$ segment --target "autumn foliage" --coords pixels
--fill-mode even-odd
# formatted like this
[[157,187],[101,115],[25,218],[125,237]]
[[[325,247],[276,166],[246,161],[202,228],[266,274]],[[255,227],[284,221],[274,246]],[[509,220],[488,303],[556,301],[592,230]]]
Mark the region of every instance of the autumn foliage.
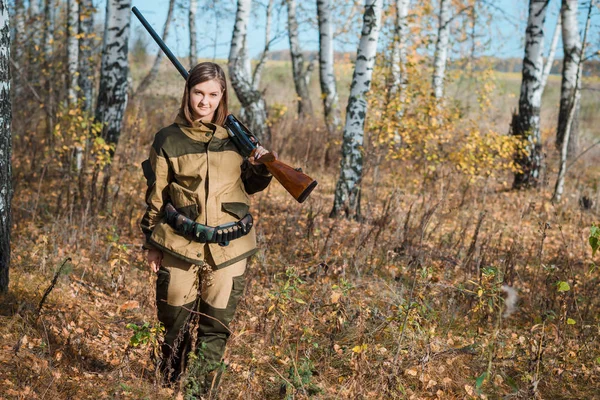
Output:
[[[328,136],[321,115],[300,122],[296,117],[292,82],[277,77],[289,72],[289,63],[268,62],[262,87],[271,109],[272,146],[284,161],[301,168],[319,181],[318,187],[301,206],[275,182],[264,192],[253,196],[251,210],[256,220],[260,251],[251,261],[247,286],[232,326],[220,399],[393,399],[596,398],[600,377],[600,293],[597,158],[592,152],[570,171],[570,195],[559,205],[552,203],[549,185],[530,191],[509,191],[514,166],[512,159],[523,145],[507,134],[511,108],[516,104],[514,75],[496,73],[484,59],[470,66],[467,84],[457,78],[464,71],[450,70],[446,85],[458,94],[442,104],[431,99],[427,60],[416,51],[420,41],[410,53],[409,84],[404,102],[389,97],[389,67],[384,56],[378,59],[365,132],[365,170],[361,187],[364,221],[328,219],[338,170],[340,137]],[[0,399],[176,399],[177,388],[162,388],[155,372],[161,328],[157,321],[154,294],[155,277],[145,263],[138,224],[144,210],[145,183],[140,165],[147,156],[155,131],[173,121],[180,99],[180,77],[166,64],[155,86],[129,103],[118,148],[111,148],[98,137],[101,128],[79,107],[57,106],[51,126],[43,112],[29,112],[27,124],[16,124],[14,145],[13,254],[9,292],[0,298]],[[582,126],[596,126],[598,98],[590,91],[582,101]],[[414,14],[423,21],[419,39],[427,42],[432,12],[423,5]],[[543,179],[556,175],[554,147],[546,144],[548,166]],[[36,100],[23,91],[22,113],[41,108]],[[342,82],[348,82],[352,65],[346,63],[335,66]],[[556,101],[559,81],[550,79],[548,97]],[[143,76],[144,62],[133,65],[134,81]],[[318,105],[317,79],[313,77],[310,89]],[[549,108],[542,113],[545,121],[555,121]],[[553,126],[544,126],[544,140],[549,140]],[[585,83],[597,89],[599,80],[592,78]]]

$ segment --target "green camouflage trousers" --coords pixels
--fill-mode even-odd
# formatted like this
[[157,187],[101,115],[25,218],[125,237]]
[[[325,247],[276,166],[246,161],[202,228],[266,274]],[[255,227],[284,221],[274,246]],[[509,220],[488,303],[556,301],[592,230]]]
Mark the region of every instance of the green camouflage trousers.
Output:
[[229,325],[234,315],[236,307],[243,292],[245,281],[246,259],[218,270],[212,270],[214,262],[210,256],[205,259],[211,271],[207,275],[200,270],[207,268],[185,262],[165,253],[157,277],[156,287],[158,318],[165,328],[165,333],[160,368],[167,382],[176,382],[183,372],[187,370],[186,390],[199,394],[204,393],[211,387],[215,388],[218,384],[221,370],[221,361],[227,340],[230,335]]

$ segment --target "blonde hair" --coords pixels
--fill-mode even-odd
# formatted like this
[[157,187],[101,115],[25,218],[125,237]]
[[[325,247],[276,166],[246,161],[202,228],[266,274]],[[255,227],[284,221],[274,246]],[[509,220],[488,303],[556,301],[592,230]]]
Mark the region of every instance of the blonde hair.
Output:
[[227,84],[225,74],[223,70],[218,64],[210,62],[203,62],[196,65],[189,73],[186,83],[182,100],[181,107],[186,120],[191,127],[194,121],[193,115],[193,111],[190,105],[190,90],[197,84],[212,80],[216,80],[220,85],[223,92],[223,95],[215,112],[211,122],[222,126],[228,113],[228,107]]

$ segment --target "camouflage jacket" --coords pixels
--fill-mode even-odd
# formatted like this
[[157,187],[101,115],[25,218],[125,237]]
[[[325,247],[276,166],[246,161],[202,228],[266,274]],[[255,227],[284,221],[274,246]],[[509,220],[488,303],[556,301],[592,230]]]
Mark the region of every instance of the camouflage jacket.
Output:
[[[146,196],[147,209],[141,222],[142,230],[146,237],[145,248],[157,248],[193,264],[201,264],[205,257],[205,244],[189,240],[174,230],[164,219],[164,205],[168,201],[182,214],[199,223],[214,226],[236,221],[245,216],[249,209],[249,195],[266,189],[272,178],[264,166],[254,166],[242,157],[223,127],[214,124],[197,122],[191,127],[180,113],[173,124],[160,130],[156,135],[148,158],[143,167],[148,186]],[[227,266],[256,253],[256,235],[253,227],[248,234],[231,242],[226,246],[220,246],[216,243],[208,243],[208,249],[218,269]]]

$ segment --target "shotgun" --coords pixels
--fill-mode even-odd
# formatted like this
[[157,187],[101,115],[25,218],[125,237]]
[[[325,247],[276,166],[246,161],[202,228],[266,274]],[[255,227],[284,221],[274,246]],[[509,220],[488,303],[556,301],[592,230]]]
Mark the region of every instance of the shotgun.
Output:
[[[293,168],[286,164],[276,159],[271,152],[262,156],[257,162],[264,164],[268,170],[297,201],[302,204],[317,185],[317,181],[305,174],[298,168]],[[231,139],[244,157],[250,157],[260,143],[247,127],[246,127],[231,114],[226,117],[224,125]],[[189,73],[183,66],[148,22],[135,5],[132,9],[133,13],[176,68],[185,80],[187,80]]]

